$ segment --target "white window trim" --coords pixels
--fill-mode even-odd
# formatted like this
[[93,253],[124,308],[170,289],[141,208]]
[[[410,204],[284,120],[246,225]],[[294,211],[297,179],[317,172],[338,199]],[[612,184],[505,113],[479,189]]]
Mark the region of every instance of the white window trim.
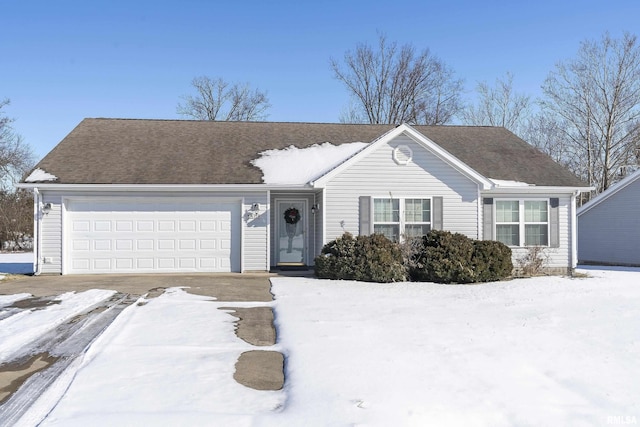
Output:
[[[550,233],[550,212],[551,204],[549,198],[494,198],[493,221],[493,236],[495,236],[495,240],[497,240],[497,225],[519,225],[519,244],[516,246],[509,245],[509,247],[516,248],[525,248],[538,246],[541,247],[550,247],[550,242],[551,238]],[[524,205],[525,201],[543,201],[547,203],[547,222],[525,222],[525,214]],[[497,202],[501,201],[510,202],[518,201],[519,205],[519,222],[505,222],[497,223]],[[547,225],[547,245],[535,245],[525,246],[525,225]]]
[[[371,233],[375,233],[375,225],[399,225],[399,239],[402,243],[405,233],[406,225],[429,225],[430,229],[433,229],[433,196],[406,196],[400,197],[385,195],[387,196],[371,196]],[[411,222],[405,220],[405,201],[412,199],[429,200],[430,206],[429,214],[430,213],[429,222]],[[399,222],[375,221],[375,200],[381,200],[379,199],[392,200],[399,200]]]

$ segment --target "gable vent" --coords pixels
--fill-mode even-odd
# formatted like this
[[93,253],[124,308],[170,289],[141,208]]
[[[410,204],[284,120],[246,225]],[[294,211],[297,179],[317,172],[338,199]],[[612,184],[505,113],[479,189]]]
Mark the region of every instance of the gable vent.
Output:
[[406,145],[398,145],[393,151],[393,159],[397,164],[402,165],[406,165],[411,162],[413,154],[411,148]]

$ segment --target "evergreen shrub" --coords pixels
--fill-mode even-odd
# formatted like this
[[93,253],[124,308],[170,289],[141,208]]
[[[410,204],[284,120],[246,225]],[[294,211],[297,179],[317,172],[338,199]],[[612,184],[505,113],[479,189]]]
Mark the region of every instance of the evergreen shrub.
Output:
[[497,281],[511,276],[513,271],[512,252],[508,246],[500,242],[494,241],[488,241],[474,240],[474,249],[473,262],[476,273],[475,281],[480,282]]
[[473,281],[474,274],[472,261],[474,250],[473,241],[460,233],[452,233],[447,231],[432,230],[427,235],[422,237],[422,245],[419,246],[412,262],[413,266],[410,270],[410,276],[412,281],[426,281],[440,283],[468,283]]
[[407,263],[411,280],[416,281],[427,281],[439,283],[467,283],[493,281],[506,278],[511,275],[513,268],[510,248],[502,243],[494,241],[480,241],[471,239],[459,233],[452,233],[447,231],[432,230],[427,235],[422,237],[418,244],[414,242],[411,250],[410,259]]
[[384,283],[402,281],[406,280],[406,271],[404,267],[402,253],[398,244],[391,241],[381,234],[376,234],[355,237],[349,233],[345,234],[337,239],[326,244],[323,248],[320,255],[315,259],[315,273],[318,278],[353,280]]

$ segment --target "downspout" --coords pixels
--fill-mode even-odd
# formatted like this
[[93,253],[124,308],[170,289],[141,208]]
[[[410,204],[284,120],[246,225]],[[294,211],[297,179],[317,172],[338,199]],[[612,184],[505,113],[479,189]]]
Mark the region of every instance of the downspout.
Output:
[[41,235],[42,237],[41,223],[42,217],[40,213],[40,209],[42,198],[42,196],[36,186],[33,190],[34,194],[34,232],[35,236],[34,257],[34,275],[37,276],[41,274],[41,266],[42,243]]
[[266,263],[265,268],[268,273],[271,269],[271,216],[271,191],[267,189],[266,194],[266,204],[265,215],[266,221],[265,225],[266,233]]
[[571,265],[572,272],[577,266],[578,257],[577,248],[577,216],[576,199],[580,192],[581,191],[577,190],[572,193],[571,198],[571,208],[572,212],[571,219]]
[[476,201],[477,209],[477,239],[480,240],[485,240],[485,236],[483,234],[483,229],[482,225],[483,223],[483,219],[481,218],[482,212],[482,208],[481,208],[483,205],[481,192],[480,185],[478,185],[477,190],[477,203]]

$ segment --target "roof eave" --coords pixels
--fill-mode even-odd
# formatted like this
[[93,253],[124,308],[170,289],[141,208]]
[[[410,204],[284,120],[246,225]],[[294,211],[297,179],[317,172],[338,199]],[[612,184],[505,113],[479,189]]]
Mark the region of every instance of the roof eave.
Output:
[[514,186],[510,187],[506,186],[495,186],[492,188],[484,190],[484,194],[498,193],[503,194],[539,194],[562,193],[570,194],[571,193],[592,191],[594,187],[555,186],[539,186],[532,185],[528,186]]
[[174,191],[176,190],[189,192],[206,191],[219,191],[223,192],[244,191],[291,190],[312,189],[308,184],[76,184],[44,183],[22,183],[16,184],[16,188],[30,189],[37,188],[41,190],[74,191],[95,191],[99,192],[110,191],[129,191],[133,192],[140,191]]

